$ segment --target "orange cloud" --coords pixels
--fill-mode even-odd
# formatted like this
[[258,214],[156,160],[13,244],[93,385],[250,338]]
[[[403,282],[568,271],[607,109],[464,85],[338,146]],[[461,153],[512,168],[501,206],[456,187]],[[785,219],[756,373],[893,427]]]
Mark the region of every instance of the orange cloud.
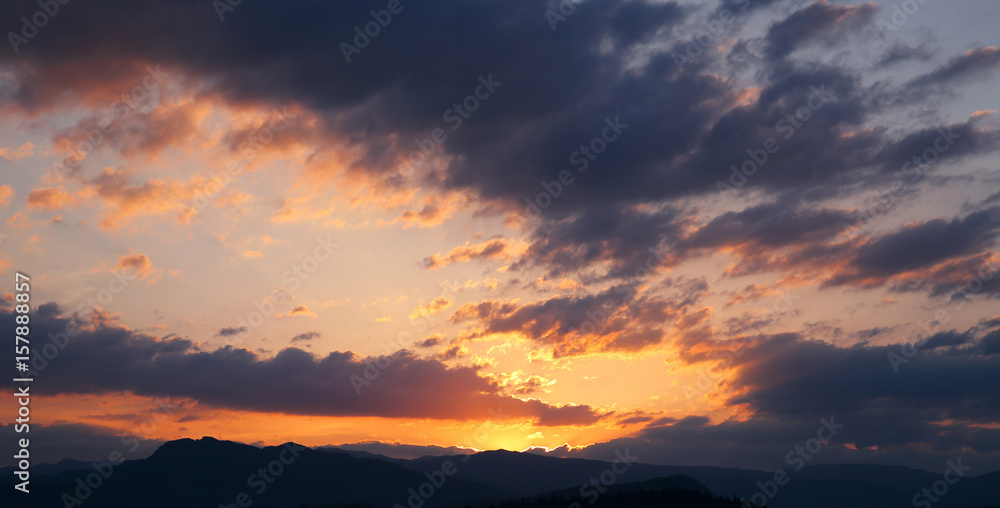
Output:
[[147,284],[153,284],[158,280],[160,275],[159,271],[153,268],[153,263],[147,255],[139,253],[130,253],[130,254],[122,256],[113,268],[111,272],[120,272],[130,273],[135,277],[147,281]]
[[415,320],[433,316],[450,307],[452,303],[446,296],[439,296],[429,303],[428,304],[419,306],[413,310],[409,316],[410,320]]
[[247,202],[249,198],[234,190],[227,190],[211,179],[201,176],[194,176],[186,181],[168,181],[164,179],[151,179],[137,185],[130,182],[131,172],[106,167],[100,176],[86,182],[86,192],[95,195],[105,204],[106,210],[102,217],[101,226],[106,229],[116,229],[142,216],[154,216],[174,213],[178,222],[187,223],[197,213],[199,208],[209,203],[215,207],[234,206]]
[[435,270],[457,262],[467,262],[478,259],[508,259],[524,250],[522,245],[500,238],[496,238],[481,243],[473,244],[468,242],[464,245],[453,249],[443,256],[435,254],[424,259],[422,263],[425,268]]
[[7,225],[14,229],[25,230],[29,230],[35,226],[36,224],[30,221],[23,211],[18,211],[7,220]]
[[314,319],[319,316],[305,305],[298,305],[291,310],[288,314],[284,315],[277,315],[276,318],[288,317],[303,316],[310,317]]
[[13,148],[0,148],[0,157],[11,161],[15,161],[25,157],[34,155],[34,146],[32,142],[28,142],[15,149]]
[[7,185],[0,185],[0,207],[6,207],[11,203],[14,193],[11,187]]
[[545,300],[524,304],[514,301],[485,300],[481,302],[462,305],[450,316],[450,322],[468,327],[459,340],[485,340],[514,336],[541,346],[541,350],[533,353],[536,358],[558,358],[594,354],[612,354],[621,355],[639,352],[660,344],[665,336],[665,328],[676,322],[678,326],[690,324],[677,319],[684,318],[683,305],[653,298],[640,297],[628,286],[615,286],[595,294],[567,297],[558,296]]
[[29,207],[40,208],[49,211],[56,211],[66,206],[75,206],[79,201],[63,187],[46,187],[32,190],[27,197],[27,203]]
[[395,218],[393,222],[401,222],[405,224],[403,228],[407,228],[416,225],[422,228],[426,227],[430,227],[441,224],[451,214],[445,208],[437,204],[432,203],[424,206],[419,210],[406,210]]

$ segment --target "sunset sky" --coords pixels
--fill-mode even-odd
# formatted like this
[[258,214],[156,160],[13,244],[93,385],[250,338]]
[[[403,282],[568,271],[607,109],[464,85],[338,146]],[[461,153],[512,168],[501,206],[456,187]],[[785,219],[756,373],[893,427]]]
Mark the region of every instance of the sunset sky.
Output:
[[[742,0],[715,2],[621,0],[497,1],[118,1],[63,4],[42,26],[23,26],[41,8],[33,2],[3,2],[0,23],[7,41],[0,54],[0,330],[14,330],[14,272],[31,276],[32,438],[36,462],[99,458],[118,448],[129,459],[146,456],[163,440],[207,436],[256,444],[340,445],[414,457],[450,447],[521,450],[606,460],[627,447],[644,462],[774,469],[830,417],[843,426],[812,463],[878,463],[937,469],[959,456],[981,473],[1000,469],[1000,114],[1000,6],[989,0],[861,3]],[[7,396],[0,407],[5,439],[12,438],[16,402]]]

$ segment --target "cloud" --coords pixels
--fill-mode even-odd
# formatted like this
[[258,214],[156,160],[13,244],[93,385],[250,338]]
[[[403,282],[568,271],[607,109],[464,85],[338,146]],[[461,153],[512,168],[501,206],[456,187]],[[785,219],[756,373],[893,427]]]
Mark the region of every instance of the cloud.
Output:
[[436,315],[450,307],[452,304],[451,300],[444,296],[437,297],[429,303],[421,305],[414,309],[408,317],[413,320],[430,317]]
[[443,338],[439,336],[435,335],[421,341],[415,344],[416,347],[425,348],[433,347],[440,344],[443,340]]
[[612,277],[630,277],[641,271],[650,272],[661,266],[672,266],[677,260],[661,252],[660,244],[664,239],[678,236],[685,228],[685,222],[674,209],[646,212],[631,210],[619,211],[590,207],[574,217],[559,221],[553,221],[540,225],[533,234],[533,241],[522,258],[512,266],[516,268],[532,266],[542,266],[547,268],[549,277],[558,277],[567,272],[581,271],[594,265],[609,265],[607,276]]
[[989,249],[1000,234],[1000,208],[992,208],[950,220],[936,219],[907,225],[900,229],[869,241],[852,253],[852,258],[845,267],[828,279],[824,284],[830,286],[850,283],[860,285],[879,284],[897,275],[916,270],[931,268],[941,263],[975,254],[983,254]]
[[918,76],[909,82],[909,86],[916,87],[938,85],[947,85],[959,80],[965,81],[988,76],[991,71],[1000,64],[1000,49],[991,46],[970,50],[959,56],[954,57],[945,64],[931,72]]
[[132,253],[121,256],[118,261],[112,269],[112,272],[123,271],[141,279],[148,279],[151,284],[158,276],[158,271],[153,268],[153,264],[149,257],[145,254],[139,253]]
[[310,317],[314,319],[318,317],[316,313],[310,309],[305,305],[298,305],[291,309],[288,314],[280,315],[282,314],[277,315],[278,318],[284,317],[288,317],[303,316]]
[[320,337],[322,335],[317,331],[310,331],[295,335],[290,341],[291,343],[300,342],[307,342]]
[[852,214],[845,211],[824,209],[819,210],[796,208],[785,203],[775,202],[767,204],[750,207],[737,212],[726,212],[714,218],[711,222],[699,228],[681,243],[681,248],[690,249],[727,247],[746,245],[748,249],[772,249],[785,247],[796,244],[809,244],[830,239],[848,227]]
[[[479,367],[448,367],[436,360],[420,358],[404,350],[392,356],[362,357],[350,352],[335,352],[319,357],[293,347],[283,349],[271,358],[261,358],[249,350],[226,347],[212,351],[199,350],[191,341],[175,337],[155,338],[105,320],[98,320],[82,328],[72,340],[73,346],[62,351],[58,358],[59,367],[45,370],[50,394],[99,394],[126,391],[141,396],[186,397],[214,407],[253,411],[330,416],[369,416],[466,420],[490,418],[490,409],[505,419],[527,419],[541,425],[591,425],[604,415],[589,406],[551,405],[538,400],[523,400],[503,395],[499,387],[479,374]],[[32,317],[33,331],[43,336],[64,331],[68,322],[55,304],[46,304]],[[14,311],[0,308],[0,326],[14,326]],[[375,379],[367,380],[365,370],[388,364]]]
[[0,207],[6,207],[11,203],[14,192],[9,185],[0,185]]
[[240,327],[224,327],[219,330],[216,334],[216,336],[224,336],[222,337],[237,335],[248,331],[248,329],[245,325]]
[[454,248],[444,255],[435,254],[424,259],[422,265],[426,268],[435,270],[457,262],[469,262],[475,260],[509,259],[517,245],[500,237],[475,244],[468,242],[464,245]]
[[16,161],[22,158],[34,155],[34,145],[30,141],[16,148],[17,149],[8,147],[0,148],[0,158],[6,159],[9,161]]
[[45,187],[31,190],[27,198],[27,206],[43,209],[47,211],[57,211],[67,206],[73,206],[79,202],[78,198],[70,193],[63,187]]
[[875,66],[880,67],[889,66],[910,60],[927,61],[934,55],[933,51],[925,45],[915,46],[917,47],[910,46],[900,41],[896,41],[882,56]]
[[859,27],[870,20],[880,9],[874,2],[855,6],[846,6],[830,4],[824,0],[819,0],[806,7],[793,13],[783,20],[772,25],[768,30],[766,38],[771,58],[785,57],[804,43],[811,40],[818,39],[836,40],[836,36]]
[[553,297],[546,300],[524,304],[511,301],[488,300],[462,305],[449,317],[453,323],[466,325],[468,329],[462,336],[462,340],[480,340],[489,339],[497,335],[515,333],[545,349],[555,358],[605,352],[636,352],[655,346],[662,341],[666,327],[682,317],[684,305],[677,302],[637,296],[635,289],[624,285],[619,285],[595,294],[566,297]]

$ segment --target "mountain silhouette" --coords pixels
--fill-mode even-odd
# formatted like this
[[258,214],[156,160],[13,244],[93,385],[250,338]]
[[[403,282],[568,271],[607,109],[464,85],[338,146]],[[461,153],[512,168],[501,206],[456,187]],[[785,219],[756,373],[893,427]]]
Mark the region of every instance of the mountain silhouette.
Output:
[[[256,508],[277,508],[324,505],[334,503],[391,507],[398,503],[407,507],[409,497],[419,496],[421,487],[432,482],[424,473],[385,461],[352,457],[346,454],[318,451],[291,443],[263,448],[206,437],[198,440],[184,439],[165,443],[151,456],[145,459],[127,461],[115,467],[97,488],[80,488],[81,482],[86,486],[87,477],[99,474],[93,468],[64,472],[32,479],[30,496],[5,486],[0,497],[0,506],[34,507],[47,508],[65,506],[63,494],[80,498],[90,490],[80,505],[104,508],[211,508],[240,506],[238,495],[244,494],[243,503]],[[423,493],[433,492],[422,507],[452,506],[511,498],[513,494],[492,487],[447,476],[439,470],[428,472],[439,480],[445,478],[440,487],[424,488]]]
[[[640,463],[625,450],[609,461],[571,459],[498,450],[464,455],[395,459],[359,451],[345,451],[327,447],[312,449],[291,443],[263,448],[206,437],[198,440],[184,439],[163,443],[151,457],[117,464],[63,461],[55,465],[38,465],[33,468],[30,496],[16,491],[10,485],[17,478],[7,472],[0,482],[0,506],[31,508],[77,506],[100,508],[226,508],[251,506],[255,508],[370,508],[533,507],[589,508],[627,506],[657,506],[722,507],[743,505],[732,498],[749,498],[765,489],[774,476],[772,472],[714,467],[669,466]],[[773,491],[766,501],[769,508],[878,508],[913,507],[913,497],[942,478],[942,474],[903,467],[847,464],[805,467],[799,472],[788,471],[789,481]],[[932,508],[981,508],[1000,505],[1000,472],[962,478],[934,503]]]
[[[775,490],[773,497],[766,498],[768,508],[840,508],[846,506],[857,508],[913,508],[913,496],[942,478],[942,474],[904,467],[855,464],[804,467],[801,471],[787,470],[788,482]],[[504,451],[491,451],[473,454],[456,474],[457,478],[482,483],[528,497],[562,489],[577,487],[612,467],[614,462],[583,459],[571,459]],[[691,477],[716,495],[749,499],[775,478],[773,472],[704,466],[676,466],[635,463],[619,476],[618,481],[632,483],[679,475]],[[933,508],[980,508],[1000,505],[1000,471],[979,476],[967,476],[949,487],[949,492],[933,504]],[[428,456],[397,463],[409,463],[413,469],[432,469],[445,460],[460,460],[461,456]]]

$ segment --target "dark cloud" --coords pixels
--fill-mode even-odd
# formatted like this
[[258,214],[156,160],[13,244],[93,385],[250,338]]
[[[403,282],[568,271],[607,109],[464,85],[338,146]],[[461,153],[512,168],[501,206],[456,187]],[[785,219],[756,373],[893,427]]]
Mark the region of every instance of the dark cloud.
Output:
[[295,336],[289,341],[293,343],[298,342],[305,342],[310,341],[321,336],[321,334],[317,331],[310,331],[295,335]]
[[[744,392],[732,397],[729,403],[750,405],[757,413],[781,417],[829,411],[845,414],[879,408],[924,408],[930,418],[946,415],[955,419],[986,421],[1000,416],[1000,407],[990,393],[995,378],[1000,375],[995,361],[975,354],[975,350],[962,349],[963,354],[957,356],[953,348],[979,340],[973,336],[955,339],[956,332],[950,331],[946,335],[936,334],[918,349],[917,357],[904,358],[902,343],[883,346],[841,348],[821,341],[807,340],[795,334],[774,335],[763,339],[734,361],[738,377],[732,382]],[[904,359],[896,359],[897,369],[893,368],[892,353]]]
[[681,247],[690,249],[711,248],[749,244],[758,249],[774,249],[796,244],[808,244],[829,240],[845,229],[851,217],[850,213],[840,210],[822,210],[798,209],[783,203],[776,203],[754,206],[738,212],[727,212],[715,218],[681,243]]
[[598,207],[592,207],[571,218],[541,224],[535,231],[533,241],[524,256],[512,266],[516,268],[534,265],[547,266],[549,275],[553,277],[586,269],[594,264],[609,263],[608,277],[635,277],[637,270],[647,274],[660,266],[673,264],[671,257],[660,248],[665,239],[679,236],[682,230],[682,220],[677,211],[671,210],[652,212],[626,211],[615,211]]
[[837,285],[849,282],[862,283],[867,279],[881,281],[890,276],[923,268],[928,268],[947,260],[981,252],[989,248],[1000,234],[1000,208],[992,208],[948,221],[939,219],[908,225],[899,230],[880,237],[860,247],[844,272],[828,280],[826,285]]
[[945,64],[931,72],[919,76],[910,81],[910,86],[917,87],[937,85],[948,85],[960,80],[964,81],[986,77],[1000,64],[1000,49],[993,47],[973,49],[951,59]]
[[438,345],[442,342],[442,338],[438,336],[433,336],[417,343],[416,346],[418,347],[425,348],[432,347]]
[[911,185],[932,172],[951,162],[955,162],[995,150],[1000,146],[1000,135],[994,129],[983,129],[976,126],[974,119],[964,123],[933,126],[914,130],[906,135],[887,143],[873,162],[880,164],[884,172],[894,174],[896,178],[902,179],[906,185]]
[[723,10],[728,10],[737,15],[744,13],[749,13],[757,9],[768,7],[781,2],[781,0],[721,0],[715,15],[716,17],[720,15]]
[[1000,351],[1000,329],[993,331],[982,338],[980,342],[980,349],[983,354],[989,356],[997,355]]
[[772,25],[767,32],[768,51],[772,58],[783,58],[807,41],[823,38],[830,38],[848,30],[854,29],[869,21],[878,11],[879,7],[871,3],[854,6],[845,6],[828,3],[824,0],[819,0],[806,7],[793,13],[785,19]]
[[228,336],[237,335],[247,331],[248,327],[242,326],[240,327],[223,327],[217,332],[216,336]]
[[[140,396],[187,397],[213,407],[256,411],[335,416],[369,416],[456,419],[488,418],[490,409],[509,418],[529,418],[541,425],[593,424],[601,416],[590,406],[552,406],[537,400],[524,401],[501,395],[501,388],[478,374],[478,367],[448,367],[435,360],[420,358],[404,350],[392,356],[362,358],[350,352],[333,352],[322,358],[293,347],[285,348],[272,358],[261,358],[249,350],[227,347],[210,352],[197,350],[191,341],[179,338],[159,339],[104,321],[94,321],[77,333],[44,370],[49,394],[97,394],[127,391]],[[36,317],[32,318],[33,331],[64,331],[68,320],[60,316]],[[14,326],[14,312],[0,310],[0,326]]]
[[876,64],[876,68],[880,68],[913,60],[920,61],[927,61],[934,55],[934,51],[925,44],[914,46],[910,46],[900,41],[897,41],[885,51]]

